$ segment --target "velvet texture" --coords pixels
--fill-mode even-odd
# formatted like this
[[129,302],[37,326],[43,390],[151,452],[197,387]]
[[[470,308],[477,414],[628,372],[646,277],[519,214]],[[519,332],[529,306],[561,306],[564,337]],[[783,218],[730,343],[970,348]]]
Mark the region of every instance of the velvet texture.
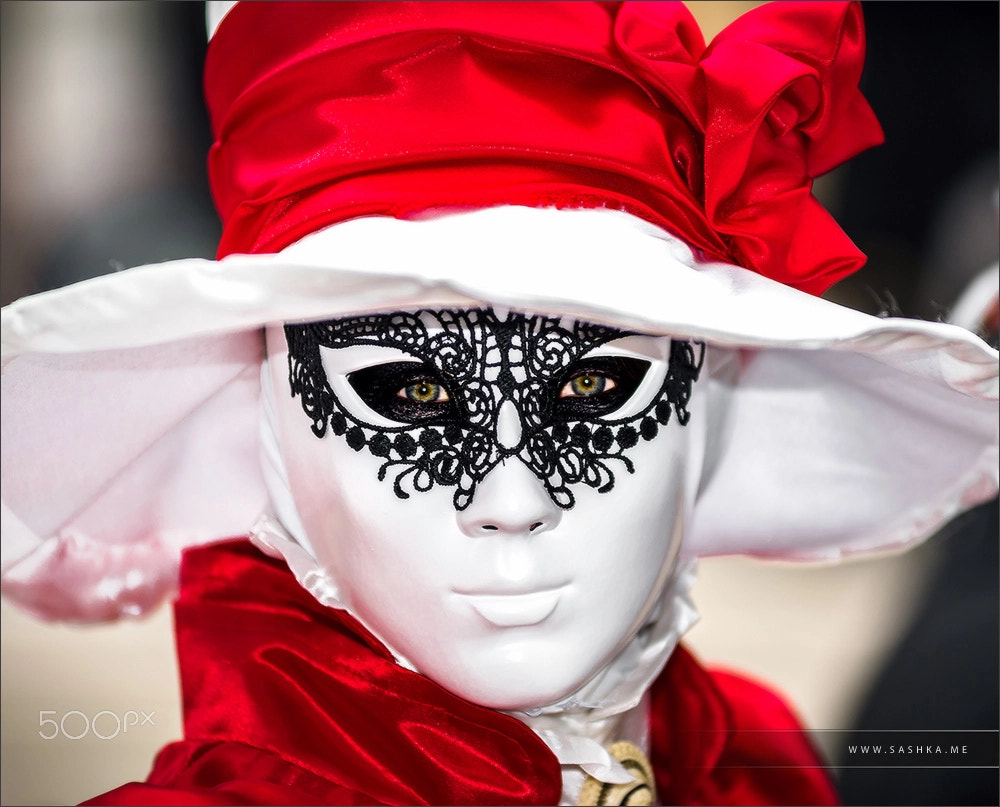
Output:
[[[159,754],[146,784],[130,783],[85,804],[558,804],[561,788],[560,766],[548,747],[519,720],[459,699],[428,679],[396,665],[385,648],[346,613],[319,605],[296,581],[281,561],[265,557],[244,540],[187,550],[183,558],[181,591],[175,609],[185,715],[185,740],[167,746]],[[830,804],[836,800],[820,762],[794,717],[776,696],[738,677],[709,674],[681,647],[653,686],[652,753],[661,802],[668,804]]]
[[859,4],[781,2],[758,7],[732,24],[706,48],[695,20],[681,3],[239,3],[222,22],[208,49],[205,87],[216,140],[209,159],[211,186],[225,226],[219,252],[275,252],[323,226],[365,214],[407,217],[432,207],[510,204],[623,208],[660,224],[712,257],[730,261],[817,295],[865,259],[811,194],[812,179],[881,140],[881,130],[857,86],[865,53]]

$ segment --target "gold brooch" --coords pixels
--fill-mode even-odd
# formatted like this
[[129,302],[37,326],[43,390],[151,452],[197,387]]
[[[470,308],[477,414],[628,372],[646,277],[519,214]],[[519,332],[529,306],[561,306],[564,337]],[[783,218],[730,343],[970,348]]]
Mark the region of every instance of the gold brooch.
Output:
[[656,804],[655,781],[649,761],[641,749],[629,742],[621,741],[613,744],[607,749],[634,778],[632,782],[624,784],[614,784],[602,782],[589,775],[584,783],[577,804],[582,805],[633,805],[640,807]]

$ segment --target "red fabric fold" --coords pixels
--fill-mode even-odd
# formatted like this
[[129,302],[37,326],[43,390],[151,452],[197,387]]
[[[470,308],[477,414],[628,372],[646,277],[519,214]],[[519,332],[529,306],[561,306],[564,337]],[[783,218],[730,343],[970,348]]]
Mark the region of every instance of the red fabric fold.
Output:
[[692,805],[839,805],[837,794],[824,769],[824,763],[797,718],[779,695],[761,685],[732,673],[706,670],[681,646],[672,656],[666,670],[652,689],[650,762],[653,766],[662,803]]
[[332,223],[363,215],[409,216],[430,208],[516,204],[622,208],[662,225],[711,257],[737,263],[813,294],[861,266],[864,258],[811,195],[812,179],[881,140],[881,130],[857,86],[865,53],[860,7],[855,3],[770,3],[743,15],[706,47],[696,23],[682,3],[254,3],[240,3],[223,21],[208,49],[206,93],[216,138],[209,160],[211,184],[225,226],[219,253],[272,252]]
[[[162,749],[146,783],[130,783],[89,801],[88,805],[137,804],[558,804],[561,788],[560,764],[542,741],[520,721],[462,700],[422,676],[395,665],[386,649],[346,613],[322,606],[300,586],[282,562],[263,556],[245,540],[186,550],[183,558],[180,596],[175,606],[186,738]],[[819,760],[794,717],[775,695],[736,676],[708,674],[682,647],[677,649],[652,690],[651,754],[662,804],[828,804],[836,802]]]

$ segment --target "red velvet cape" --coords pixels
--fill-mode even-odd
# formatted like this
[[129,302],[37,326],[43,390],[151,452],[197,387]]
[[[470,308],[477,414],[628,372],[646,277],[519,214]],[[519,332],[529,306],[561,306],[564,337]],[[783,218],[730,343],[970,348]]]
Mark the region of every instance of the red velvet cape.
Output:
[[[184,707],[185,739],[166,746],[157,757],[146,783],[129,783],[84,804],[214,804],[380,804],[557,804],[562,790],[559,762],[543,742],[520,721],[461,699],[422,676],[396,665],[385,647],[343,611],[322,606],[296,582],[283,562],[266,557],[243,540],[187,550],[182,561],[181,587],[175,610]],[[794,716],[776,695],[738,676],[705,671],[684,648],[678,648],[652,689],[651,755],[661,804],[831,804],[837,801],[821,762]]]

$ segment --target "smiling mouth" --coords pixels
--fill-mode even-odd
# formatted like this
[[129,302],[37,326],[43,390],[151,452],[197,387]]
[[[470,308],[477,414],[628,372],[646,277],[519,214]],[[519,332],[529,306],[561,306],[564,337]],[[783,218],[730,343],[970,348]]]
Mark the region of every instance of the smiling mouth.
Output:
[[565,588],[561,587],[528,593],[494,594],[458,594],[466,602],[486,621],[498,627],[519,627],[536,625],[548,618],[556,608]]

